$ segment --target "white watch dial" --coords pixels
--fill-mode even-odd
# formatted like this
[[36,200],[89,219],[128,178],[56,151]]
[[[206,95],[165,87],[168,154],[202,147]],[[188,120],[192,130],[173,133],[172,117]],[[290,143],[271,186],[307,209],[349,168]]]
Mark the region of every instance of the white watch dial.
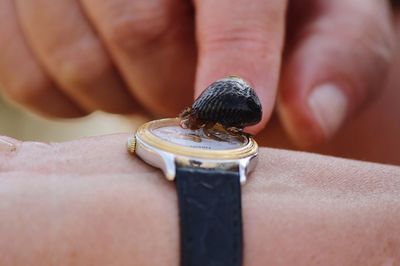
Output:
[[214,132],[215,137],[208,137],[205,133],[203,129],[193,130],[183,128],[177,125],[178,126],[168,126],[156,128],[151,129],[151,132],[156,136],[164,140],[181,146],[200,149],[207,150],[227,150],[236,149],[246,145],[248,141],[247,139],[241,136],[232,136],[232,135],[220,132]]

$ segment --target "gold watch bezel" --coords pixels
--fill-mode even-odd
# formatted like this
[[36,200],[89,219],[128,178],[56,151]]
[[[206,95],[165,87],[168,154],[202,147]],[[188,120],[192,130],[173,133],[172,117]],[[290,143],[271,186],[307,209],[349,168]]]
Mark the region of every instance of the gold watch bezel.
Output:
[[235,149],[219,150],[208,150],[183,146],[164,140],[153,134],[151,130],[155,128],[177,125],[179,125],[179,118],[168,118],[148,122],[139,127],[136,133],[136,138],[141,140],[141,141],[154,148],[177,155],[207,159],[230,160],[234,160],[252,156],[258,152],[258,146],[253,138],[243,135],[247,143],[245,145]]

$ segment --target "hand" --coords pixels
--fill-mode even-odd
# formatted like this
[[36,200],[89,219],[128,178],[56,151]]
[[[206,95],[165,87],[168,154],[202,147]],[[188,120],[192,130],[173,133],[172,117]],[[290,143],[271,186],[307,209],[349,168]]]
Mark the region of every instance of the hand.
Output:
[[[179,235],[177,202],[174,184],[165,180],[160,171],[147,165],[125,151],[124,143],[128,136],[123,134],[84,139],[65,143],[44,143],[20,142],[4,137],[0,138],[16,144],[16,150],[0,147],[0,265],[62,265],[66,264],[83,265],[178,265],[179,251]],[[373,265],[396,264],[400,263],[400,167],[374,164],[317,155],[262,148],[260,152],[259,164],[243,187],[244,265]]]
[[0,0],[0,43],[0,80],[8,96],[39,111],[58,116],[79,116],[98,109],[113,112],[125,113],[140,109],[139,105],[159,116],[174,116],[191,102],[193,83],[196,96],[212,81],[230,74],[240,75],[252,83],[261,99],[264,110],[263,122],[251,130],[256,133],[265,126],[271,115],[276,101],[281,120],[292,139],[300,146],[312,145],[328,139],[337,132],[345,120],[350,120],[364,105],[378,94],[390,63],[393,47],[393,34],[389,1],[362,0],[354,1],[339,0],[271,1],[259,0],[249,3],[237,0],[196,0],[192,8],[190,1],[168,0],[110,1],[78,0],[40,0],[28,3],[22,0]]

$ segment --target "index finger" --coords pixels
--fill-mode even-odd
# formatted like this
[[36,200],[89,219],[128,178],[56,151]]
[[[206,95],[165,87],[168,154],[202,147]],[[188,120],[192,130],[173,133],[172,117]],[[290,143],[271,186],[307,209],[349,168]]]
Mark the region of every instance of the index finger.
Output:
[[252,1],[245,4],[239,0],[223,0],[219,1],[207,0],[196,0],[195,4],[196,12],[196,30],[199,53],[195,91],[197,96],[213,81],[225,76],[234,75],[240,76],[249,82],[257,92],[263,107],[263,117],[261,122],[250,131],[256,132],[262,129],[268,121],[273,109],[278,85],[285,28],[285,17],[287,1],[276,0],[270,1]]

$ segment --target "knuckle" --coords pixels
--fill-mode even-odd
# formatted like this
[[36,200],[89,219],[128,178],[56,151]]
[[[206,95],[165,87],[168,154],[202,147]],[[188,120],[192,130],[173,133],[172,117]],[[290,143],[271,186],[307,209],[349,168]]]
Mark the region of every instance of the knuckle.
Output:
[[373,101],[375,97],[381,90],[382,82],[386,79],[388,71],[393,60],[395,49],[395,36],[391,29],[390,24],[373,22],[371,21],[366,23],[361,42],[359,42],[364,54],[358,57],[366,59],[358,59],[364,63],[364,65],[366,76],[361,75],[360,79],[361,79],[360,83],[365,85],[357,90],[360,99],[364,95],[365,102],[369,102]]
[[391,24],[376,24],[370,23],[370,25],[366,27],[364,34],[365,38],[365,42],[363,42],[367,51],[371,54],[374,55],[377,60],[387,64],[393,59],[393,55],[395,46],[395,41],[394,34],[390,25]]
[[105,53],[100,43],[94,38],[89,37],[87,38],[83,38],[58,47],[58,49],[53,49],[47,53],[47,60],[50,74],[59,81],[60,84],[69,90],[80,90],[91,86],[104,75],[113,70],[111,61]]
[[[69,56],[59,61],[58,67],[59,69],[60,77],[63,82],[69,89],[73,88],[77,90],[87,89],[90,88],[100,80],[110,72],[113,71],[112,68],[111,62],[109,62],[108,58],[100,53],[84,51],[86,52],[82,53],[81,51],[77,51],[71,56]],[[80,56],[81,54],[85,54],[85,56]]]
[[[348,19],[348,23],[356,26],[352,27],[346,27],[344,32],[348,32],[348,38],[361,48],[362,50],[370,55],[369,57],[375,60],[375,62],[389,63],[393,57],[392,55],[394,51],[395,41],[395,36],[393,26],[390,17],[385,12],[381,3],[376,2],[376,3],[367,4],[364,8],[359,8],[354,11],[354,17],[350,17]],[[354,22],[354,18],[358,16],[358,20]]]
[[6,96],[13,101],[20,104],[29,105],[36,103],[40,98],[45,97],[49,89],[49,85],[48,82],[39,78],[36,79],[34,78],[29,79],[25,78],[21,78],[13,82],[13,83],[3,87],[3,91]]
[[129,51],[137,47],[144,47],[155,43],[163,37],[170,27],[172,20],[166,9],[161,5],[153,5],[151,6],[134,8],[134,12],[129,13],[117,18],[113,18],[108,24],[105,34],[105,38],[114,46],[120,49]]
[[235,28],[228,29],[218,28],[214,28],[203,34],[201,43],[199,48],[201,52],[208,52],[212,51],[225,50],[228,46],[230,50],[231,49],[249,51],[253,51],[259,53],[267,53],[279,51],[280,53],[280,46],[274,43],[268,42],[268,35],[264,29],[250,28],[245,28],[241,29]]

